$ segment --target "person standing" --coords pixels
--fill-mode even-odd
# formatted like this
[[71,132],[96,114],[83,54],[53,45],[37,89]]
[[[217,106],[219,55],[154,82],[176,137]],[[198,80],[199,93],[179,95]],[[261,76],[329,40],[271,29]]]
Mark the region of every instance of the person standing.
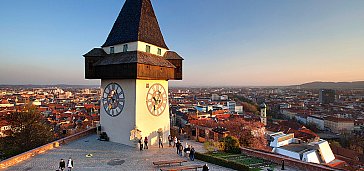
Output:
[[59,163],[59,169],[61,169],[61,171],[63,171],[64,170],[66,165],[64,160],[62,158],[61,161]]
[[159,148],[162,147],[163,149],[163,142],[162,137],[159,137],[159,141],[158,139],[159,143]]
[[144,142],[144,149],[148,149],[148,139],[149,138],[145,137]]
[[68,170],[69,171],[71,171],[74,165],[74,163],[72,159],[71,160],[71,156],[68,160],[67,164]]
[[185,144],[184,151],[183,149],[185,157],[187,156],[188,158],[187,154],[187,150],[189,150],[188,146],[189,148],[187,141]]
[[175,147],[178,141],[176,135],[174,138],[174,143],[173,147]]
[[179,154],[182,158],[183,146],[180,142],[179,149]]
[[143,146],[142,137],[139,139],[140,151],[142,151],[143,150]]
[[[186,145],[188,146],[184,148],[185,156],[185,157],[189,157],[190,152],[190,148],[191,149],[189,145]],[[186,142],[186,144],[187,144],[187,143]]]
[[182,145],[179,141],[179,139],[175,144],[177,150],[177,154],[179,154],[180,145],[181,147]]
[[172,142],[173,140],[171,135],[168,136],[169,147],[173,146],[172,145]]
[[191,146],[191,148],[189,156],[191,161],[194,161],[195,157],[195,151],[194,147]]

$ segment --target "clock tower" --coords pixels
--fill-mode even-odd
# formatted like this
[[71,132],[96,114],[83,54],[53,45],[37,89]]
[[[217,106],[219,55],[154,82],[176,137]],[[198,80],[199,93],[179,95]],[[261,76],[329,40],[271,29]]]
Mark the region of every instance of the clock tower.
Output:
[[126,0],[104,44],[99,48],[95,48],[84,55],[85,59],[85,79],[101,79],[101,108],[100,121],[102,131],[107,133],[111,141],[133,146],[135,137],[148,137],[149,143],[153,145],[158,143],[158,138],[161,137],[165,143],[170,132],[170,119],[168,97],[168,80],[182,80],[182,62],[183,58],[173,51],[169,50],[165,42],[162,34],[150,0]]
[[261,117],[260,115],[261,123],[263,123],[266,127],[267,123],[266,110],[266,104],[264,103],[260,105],[260,113]]

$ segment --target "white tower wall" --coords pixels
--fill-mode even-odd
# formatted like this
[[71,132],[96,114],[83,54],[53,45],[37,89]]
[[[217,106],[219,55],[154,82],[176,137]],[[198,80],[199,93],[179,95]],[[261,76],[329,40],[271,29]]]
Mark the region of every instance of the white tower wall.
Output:
[[[168,92],[168,81],[162,80],[136,80],[136,86],[137,90],[136,99],[136,124],[138,128],[141,132],[143,137],[147,136],[150,141],[149,143],[157,145],[158,143],[158,130],[161,129],[163,134],[162,136],[164,142],[168,142],[168,136],[170,133],[170,117],[169,113]],[[148,92],[149,88],[146,87],[148,83],[150,88],[154,83],[158,83],[162,85],[166,91],[167,97],[167,103],[165,108],[162,114],[158,116],[151,115],[149,111],[146,104],[146,96]]]
[[162,85],[166,91],[168,100],[168,81],[162,80],[139,80],[133,79],[111,80],[106,80],[102,79],[101,84],[102,93],[107,85],[114,82],[119,84],[123,90],[125,95],[125,105],[123,110],[119,116],[113,117],[109,116],[104,109],[102,102],[100,108],[101,111],[100,120],[102,131],[107,133],[110,138],[110,141],[132,146],[136,145],[134,141],[130,141],[130,133],[136,126],[139,131],[140,130],[143,138],[147,136],[151,145],[156,145],[158,142],[158,129],[161,128],[163,135],[163,141],[167,143],[167,138],[170,132],[169,104],[167,100],[166,108],[160,116],[154,116],[149,113],[146,102],[146,96],[148,92],[147,83],[150,88],[153,84],[158,83]]
[[103,103],[100,104],[100,121],[102,132],[106,132],[110,138],[110,141],[120,143],[127,145],[134,146],[134,143],[130,141],[130,131],[134,128],[135,124],[135,112],[136,98],[135,94],[136,88],[136,83],[135,79],[111,80],[107,80],[101,79],[101,87],[102,95],[106,86],[111,83],[116,83],[120,85],[124,92],[125,98],[125,104],[123,110],[119,115],[115,117],[111,117],[111,116],[107,114],[103,106]]

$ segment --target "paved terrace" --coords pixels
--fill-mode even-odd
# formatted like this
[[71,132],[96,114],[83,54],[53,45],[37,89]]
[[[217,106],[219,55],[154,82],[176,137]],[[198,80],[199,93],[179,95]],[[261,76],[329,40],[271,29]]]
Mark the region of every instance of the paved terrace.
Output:
[[[110,142],[98,141],[96,135],[91,135],[54,149],[33,157],[16,165],[6,169],[8,171],[30,170],[39,171],[46,171],[58,169],[59,160],[62,158],[66,160],[70,157],[74,160],[74,171],[95,171],[104,170],[106,171],[135,170],[143,171],[148,170],[154,171],[159,169],[152,164],[153,161],[163,160],[182,159],[176,153],[176,148],[167,147],[160,149],[157,147],[151,147],[147,150],[141,151],[135,148],[116,143]],[[208,164],[210,170],[227,171],[232,169],[225,168],[212,164]],[[198,152],[202,152],[203,149],[202,144],[191,142],[191,144],[195,146]],[[184,165],[201,164],[206,164],[202,161],[196,160],[182,164]],[[87,159],[86,154],[91,154],[94,156]],[[184,141],[182,145],[186,145]]]

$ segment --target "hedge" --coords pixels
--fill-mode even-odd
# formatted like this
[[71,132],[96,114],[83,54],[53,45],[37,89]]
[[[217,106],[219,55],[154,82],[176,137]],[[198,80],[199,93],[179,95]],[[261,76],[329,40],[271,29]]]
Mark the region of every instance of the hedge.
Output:
[[248,171],[250,170],[249,167],[243,164],[237,162],[231,161],[224,159],[219,158],[206,154],[196,152],[195,154],[195,158],[199,160],[214,164],[219,165],[224,167],[229,168],[236,170],[243,171]]

